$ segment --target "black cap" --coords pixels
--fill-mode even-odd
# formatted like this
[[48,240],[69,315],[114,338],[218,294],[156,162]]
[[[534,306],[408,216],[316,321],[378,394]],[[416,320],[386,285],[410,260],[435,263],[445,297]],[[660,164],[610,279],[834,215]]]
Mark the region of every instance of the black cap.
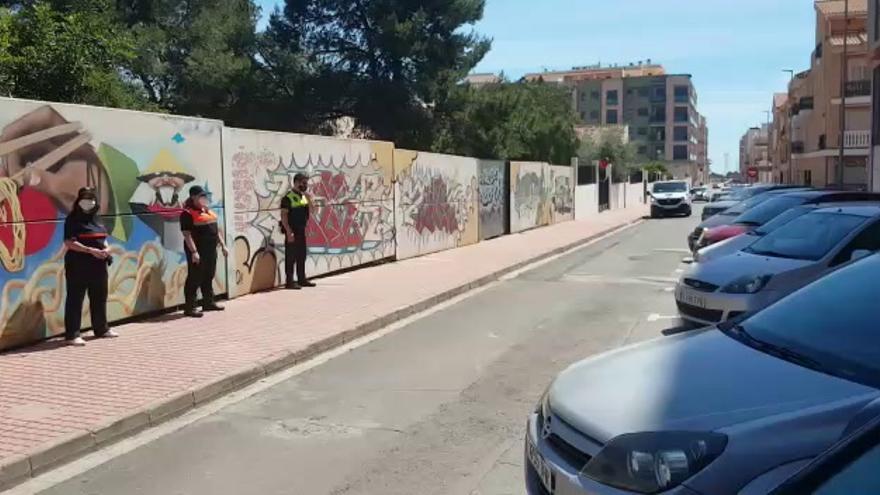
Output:
[[307,180],[308,178],[308,176],[302,173],[296,173],[294,177],[294,181]]
[[189,196],[193,198],[199,197],[202,196],[207,196],[207,194],[205,190],[202,186],[197,185],[193,185],[189,190]]
[[90,187],[84,187],[79,190],[77,196],[77,200],[88,199],[92,199],[97,200],[97,197],[95,189]]

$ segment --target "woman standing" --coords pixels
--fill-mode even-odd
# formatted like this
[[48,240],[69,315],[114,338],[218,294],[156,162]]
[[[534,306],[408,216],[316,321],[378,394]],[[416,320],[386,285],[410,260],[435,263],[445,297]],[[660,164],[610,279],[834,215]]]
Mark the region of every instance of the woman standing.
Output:
[[201,289],[203,311],[221,311],[225,309],[214,302],[213,284],[217,262],[217,246],[221,247],[224,257],[229,255],[219,231],[217,214],[208,208],[209,203],[206,191],[200,186],[191,187],[180,218],[181,229],[183,233],[185,250],[188,266],[188,271],[184,289],[185,301],[184,315],[195,318],[203,317],[203,313],[196,309],[197,291]]
[[93,188],[83,188],[78,191],[77,198],[64,224],[64,237],[67,250],[64,257],[66,286],[65,321],[65,337],[67,344],[81,346],[86,344],[80,335],[83,304],[87,293],[89,298],[92,328],[96,337],[117,337],[116,333],[108,328],[106,307],[108,292],[108,266],[113,262],[106,242],[107,231],[98,218],[98,196]]

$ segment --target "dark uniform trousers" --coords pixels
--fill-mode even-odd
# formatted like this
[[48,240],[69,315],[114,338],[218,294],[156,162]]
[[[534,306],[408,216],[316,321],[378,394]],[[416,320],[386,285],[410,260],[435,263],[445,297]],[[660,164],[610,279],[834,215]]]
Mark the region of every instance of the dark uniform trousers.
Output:
[[285,267],[286,283],[290,285],[294,284],[293,274],[295,268],[298,283],[303,283],[307,281],[305,271],[305,265],[307,257],[307,247],[305,226],[300,227],[292,226],[294,241],[285,243]]
[[200,264],[193,263],[192,256],[189,250],[185,250],[188,266],[188,271],[184,289],[186,309],[195,309],[197,300],[197,292],[201,288],[202,306],[209,306],[214,304],[213,280],[216,272],[217,260],[217,244],[213,242],[204,243],[194,239],[200,258]]
[[92,327],[96,336],[100,337],[109,330],[107,319],[106,306],[108,295],[108,264],[103,260],[93,259],[95,260],[79,260],[65,263],[65,273],[67,292],[65,304],[65,338],[71,340],[80,336],[83,305],[85,296],[88,295],[90,306],[90,314]]

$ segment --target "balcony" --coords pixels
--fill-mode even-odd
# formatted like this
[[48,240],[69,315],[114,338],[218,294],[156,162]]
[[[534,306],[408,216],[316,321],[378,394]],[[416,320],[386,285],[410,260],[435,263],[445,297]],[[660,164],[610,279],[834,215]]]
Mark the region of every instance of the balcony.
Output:
[[865,96],[871,96],[871,80],[859,80],[857,81],[848,81],[845,85],[845,94],[847,98]]
[[804,142],[802,141],[795,141],[791,143],[791,152],[794,154],[800,154],[804,153],[805,148],[804,146]]
[[871,140],[871,131],[865,130],[859,131],[845,131],[844,136],[844,148],[850,149],[855,148],[869,148]]

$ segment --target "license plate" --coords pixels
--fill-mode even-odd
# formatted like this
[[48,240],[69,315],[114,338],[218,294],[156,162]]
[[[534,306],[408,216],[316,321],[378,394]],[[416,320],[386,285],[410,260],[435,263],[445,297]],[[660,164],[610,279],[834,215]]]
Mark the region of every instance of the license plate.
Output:
[[697,292],[687,287],[679,287],[677,297],[678,300],[689,305],[705,309],[706,307],[706,301],[704,297]]
[[555,477],[553,472],[548,463],[546,462],[533,444],[530,439],[527,443],[527,454],[530,462],[534,468],[538,475],[544,488],[551,494],[553,494],[555,490]]

